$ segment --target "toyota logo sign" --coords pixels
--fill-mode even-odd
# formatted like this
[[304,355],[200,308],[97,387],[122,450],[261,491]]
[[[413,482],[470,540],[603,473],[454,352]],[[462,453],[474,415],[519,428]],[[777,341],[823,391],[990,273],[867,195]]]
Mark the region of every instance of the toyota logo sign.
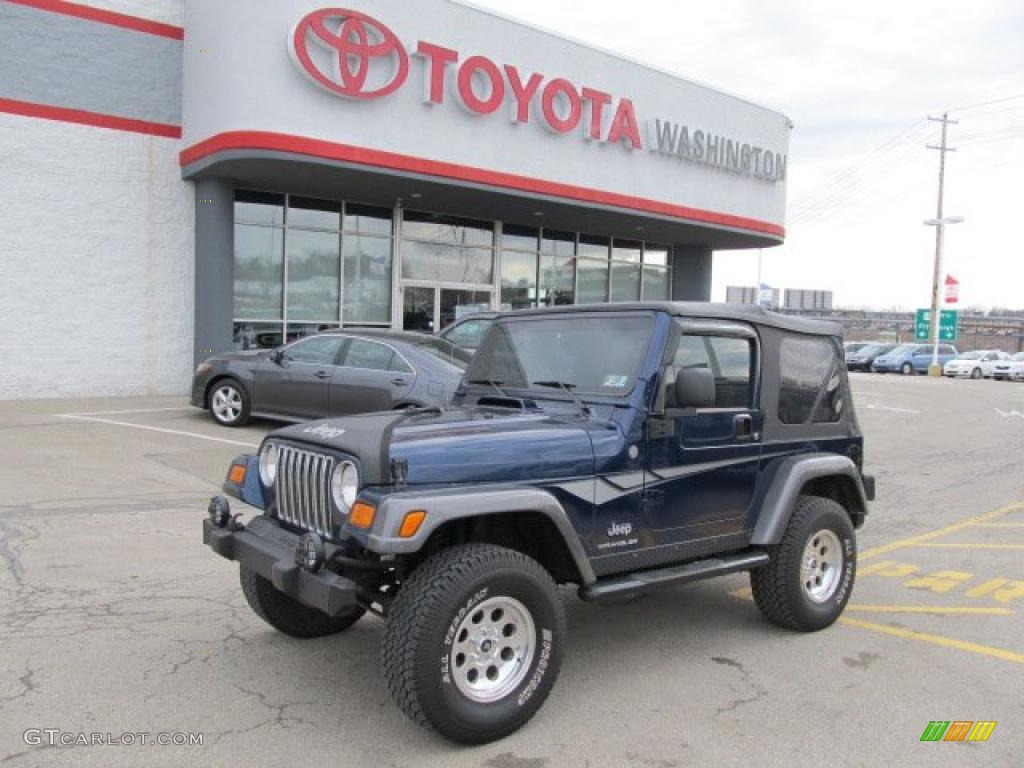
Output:
[[312,12],[299,21],[289,38],[290,53],[298,68],[318,85],[337,95],[355,99],[374,99],[393,93],[403,85],[409,73],[409,59],[406,50],[392,31],[368,15],[348,9],[330,8]]

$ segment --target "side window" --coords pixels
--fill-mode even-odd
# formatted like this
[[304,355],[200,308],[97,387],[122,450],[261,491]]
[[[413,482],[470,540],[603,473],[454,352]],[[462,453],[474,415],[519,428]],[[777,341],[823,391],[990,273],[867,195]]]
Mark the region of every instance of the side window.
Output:
[[840,419],[843,406],[842,382],[834,347],[827,339],[783,338],[780,350],[780,383],[778,409],[779,420],[785,424],[804,424],[813,419],[814,423],[835,422]]
[[336,336],[313,337],[296,343],[284,349],[284,354],[287,359],[293,362],[323,365],[333,365],[343,340]]
[[388,371],[396,354],[389,346],[362,339],[352,339],[344,358],[343,365],[349,367],[382,371]]
[[390,371],[411,374],[414,372],[410,365],[399,355],[395,354],[392,358],[389,368]]
[[746,408],[753,406],[753,351],[752,342],[746,339],[722,336],[682,335],[673,364],[676,370],[691,368],[709,368],[713,373],[716,385],[716,395],[715,408]]
[[940,354],[947,355],[954,355],[955,353],[951,346],[940,346]]
[[470,320],[456,326],[443,336],[447,340],[456,345],[466,349],[475,349],[479,347],[482,337],[484,333],[490,325],[492,321],[482,320]]

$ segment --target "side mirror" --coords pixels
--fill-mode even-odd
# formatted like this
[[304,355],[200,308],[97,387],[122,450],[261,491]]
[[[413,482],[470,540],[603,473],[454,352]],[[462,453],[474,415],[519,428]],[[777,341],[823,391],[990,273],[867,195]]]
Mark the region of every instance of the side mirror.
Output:
[[273,362],[279,365],[283,365],[287,358],[285,353],[282,349],[278,349],[273,351],[271,358]]
[[675,405],[679,408],[703,408],[714,407],[716,400],[715,382],[713,372],[707,368],[688,368],[680,370],[677,374],[675,384]]

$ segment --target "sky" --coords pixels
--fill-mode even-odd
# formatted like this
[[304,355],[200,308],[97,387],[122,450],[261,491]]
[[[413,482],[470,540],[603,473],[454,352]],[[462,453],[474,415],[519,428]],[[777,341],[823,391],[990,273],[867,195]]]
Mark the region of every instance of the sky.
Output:
[[[940,126],[925,119],[950,110],[949,144],[958,150],[947,155],[945,216],[963,216],[964,223],[946,226],[945,271],[960,281],[961,306],[1024,308],[1024,190],[1024,0],[864,0],[857,2],[778,0],[718,0],[714,2],[631,0],[625,21],[622,2],[607,0],[472,0],[476,4],[649,64],[785,113],[794,123],[790,146],[786,243],[762,253],[762,280],[775,287],[833,290],[835,306],[912,309],[929,305],[935,249],[935,230],[922,222],[936,215],[939,153],[924,146],[938,143]],[[726,285],[755,285],[757,278],[757,251],[734,251],[715,254],[712,299],[724,301]]]

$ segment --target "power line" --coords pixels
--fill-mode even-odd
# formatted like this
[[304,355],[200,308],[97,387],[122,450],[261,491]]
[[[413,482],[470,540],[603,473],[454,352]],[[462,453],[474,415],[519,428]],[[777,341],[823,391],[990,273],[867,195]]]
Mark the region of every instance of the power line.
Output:
[[847,179],[854,175],[864,166],[875,159],[893,151],[899,147],[911,141],[915,136],[929,126],[925,120],[918,120],[903,129],[896,135],[863,156],[855,163],[840,171],[829,179],[793,201],[793,207],[798,208],[814,202],[819,198],[831,193],[834,187],[839,186]]
[[1024,93],[1021,93],[981,102],[966,105],[948,110],[948,112],[961,112],[990,105],[997,104],[1024,98]]

